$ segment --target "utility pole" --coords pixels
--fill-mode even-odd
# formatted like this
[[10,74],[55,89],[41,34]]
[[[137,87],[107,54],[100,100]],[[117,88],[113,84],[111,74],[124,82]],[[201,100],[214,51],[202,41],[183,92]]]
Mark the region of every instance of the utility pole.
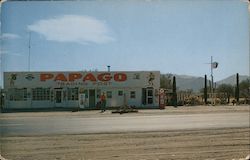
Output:
[[30,46],[31,40],[31,32],[29,30],[29,43],[28,46],[29,50],[28,54],[29,52],[28,59],[28,70],[30,73],[30,54],[31,44]]
[[218,62],[213,62],[213,58],[211,55],[211,64],[210,62],[211,66],[211,91],[212,103],[210,104],[215,105],[214,98],[214,84],[213,77],[214,79],[213,74],[213,69],[218,67]]
[[214,92],[213,85],[213,58],[211,55],[211,96],[212,100],[211,104],[214,105],[214,99],[213,90]]

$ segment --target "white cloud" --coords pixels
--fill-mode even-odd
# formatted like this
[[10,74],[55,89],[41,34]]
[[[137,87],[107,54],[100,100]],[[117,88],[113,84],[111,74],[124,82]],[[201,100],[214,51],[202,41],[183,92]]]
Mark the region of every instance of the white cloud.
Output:
[[92,17],[87,16],[71,15],[65,15],[63,16],[50,19],[40,20],[31,25],[28,26],[28,30],[36,32],[44,36],[47,40],[63,42],[76,42],[81,44],[94,43],[98,43],[98,44],[110,42],[115,40],[110,35],[109,37],[110,32],[105,22],[96,19]]
[[1,39],[15,39],[20,38],[20,36],[16,34],[8,33],[4,33],[1,35]]

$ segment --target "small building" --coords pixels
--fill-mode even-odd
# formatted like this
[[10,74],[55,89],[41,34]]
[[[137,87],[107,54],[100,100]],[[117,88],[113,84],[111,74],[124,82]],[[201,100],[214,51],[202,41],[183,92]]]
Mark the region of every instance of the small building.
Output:
[[159,108],[159,98],[158,94],[160,85],[160,71],[135,71],[93,72],[84,72],[78,71],[80,72],[4,72],[4,100],[5,98],[4,108],[9,109],[21,109],[52,108],[76,108],[78,107],[86,109],[98,109],[97,104],[102,93],[106,93],[107,103],[107,107],[115,107],[125,105],[134,106],[138,108]]

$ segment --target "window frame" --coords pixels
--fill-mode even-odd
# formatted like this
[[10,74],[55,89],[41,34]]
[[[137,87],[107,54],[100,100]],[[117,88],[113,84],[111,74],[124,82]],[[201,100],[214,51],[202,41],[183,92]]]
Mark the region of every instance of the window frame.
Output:
[[112,98],[112,91],[106,91],[107,98],[110,99]]
[[130,98],[132,99],[136,99],[136,91],[130,91]]
[[124,94],[122,90],[118,90],[118,96],[123,96]]

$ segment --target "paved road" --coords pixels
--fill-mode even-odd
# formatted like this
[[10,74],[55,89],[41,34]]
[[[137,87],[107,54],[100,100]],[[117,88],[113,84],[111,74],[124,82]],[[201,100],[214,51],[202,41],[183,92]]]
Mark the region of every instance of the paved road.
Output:
[[0,135],[5,136],[38,135],[57,134],[73,134],[100,133],[130,132],[141,131],[158,131],[188,129],[205,129],[216,128],[239,127],[249,127],[249,113],[219,113],[199,114],[177,115],[155,115],[139,116],[136,114],[120,115],[122,116],[113,115],[107,116],[107,112],[105,116],[78,117],[80,116],[60,116],[24,117],[12,117],[5,116],[0,119]]

